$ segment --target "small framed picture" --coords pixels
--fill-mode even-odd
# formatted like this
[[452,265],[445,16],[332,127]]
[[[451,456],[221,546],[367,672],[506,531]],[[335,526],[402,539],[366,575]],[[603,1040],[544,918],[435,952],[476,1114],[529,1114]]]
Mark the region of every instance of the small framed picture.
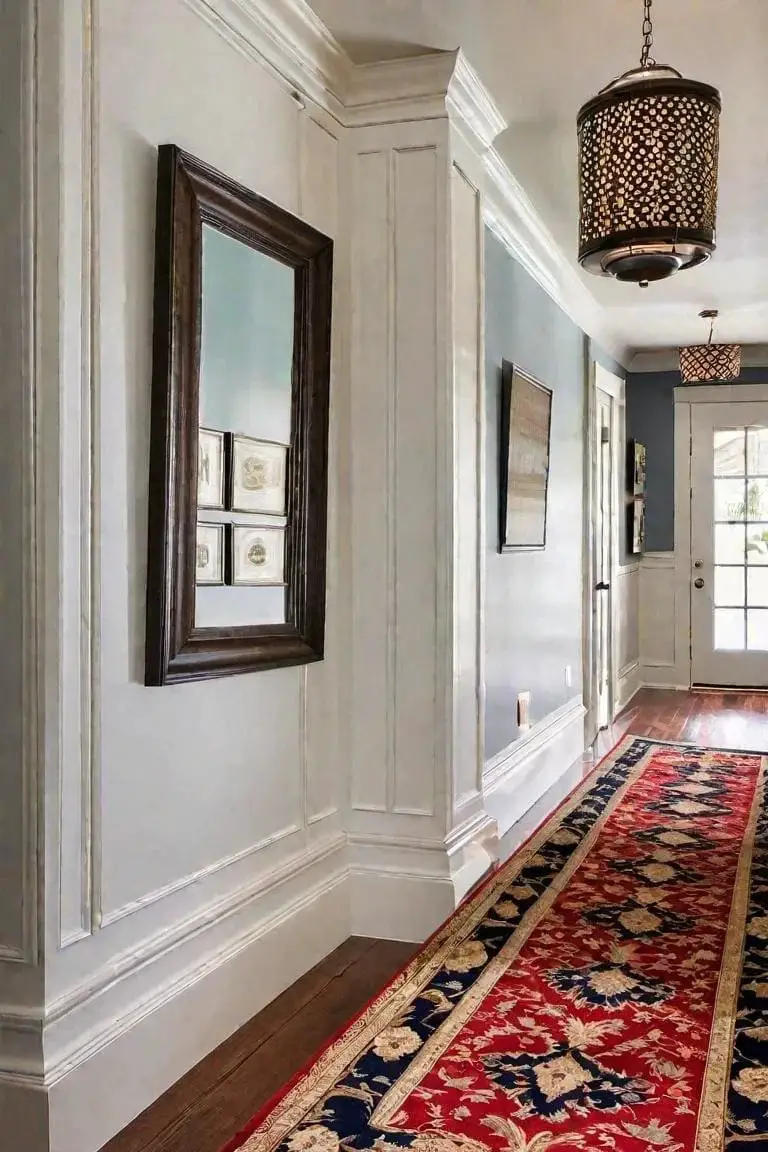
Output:
[[227,555],[227,583],[233,585],[285,585],[285,528],[259,527],[230,524],[229,545]]
[[629,489],[631,494],[636,497],[644,496],[646,485],[646,445],[632,439],[629,443]]
[[286,490],[287,464],[287,444],[259,440],[231,433],[229,453],[229,507],[236,512],[246,512],[273,515],[285,515],[287,511]]
[[197,503],[199,508],[224,510],[225,469],[224,465],[225,447],[225,433],[200,427],[198,434],[199,453],[198,458],[198,484]]
[[222,585],[224,581],[224,524],[198,522],[196,538],[196,584],[201,585]]
[[628,529],[629,545],[629,553],[634,554],[644,553],[645,548],[645,500],[641,497],[636,497],[629,503],[629,525]]

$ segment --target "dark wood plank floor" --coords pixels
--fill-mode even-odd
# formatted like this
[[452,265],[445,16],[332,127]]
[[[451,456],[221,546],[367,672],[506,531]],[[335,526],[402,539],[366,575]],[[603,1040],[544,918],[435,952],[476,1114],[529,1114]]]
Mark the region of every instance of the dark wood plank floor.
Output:
[[[414,945],[351,938],[193,1069],[101,1151],[106,1152],[217,1152],[247,1123],[251,1116],[378,992],[415,951]],[[597,751],[603,755],[626,733],[649,737],[748,750],[768,751],[768,694],[702,692],[698,693],[643,689],[599,741]]]

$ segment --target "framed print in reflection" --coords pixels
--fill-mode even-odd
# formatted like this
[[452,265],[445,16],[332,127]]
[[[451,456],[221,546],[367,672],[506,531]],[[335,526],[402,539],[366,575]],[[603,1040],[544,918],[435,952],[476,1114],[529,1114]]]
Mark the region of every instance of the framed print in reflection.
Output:
[[224,452],[225,441],[223,432],[200,427],[198,434],[198,481],[197,504],[199,508],[223,510],[225,481]]
[[230,439],[230,475],[229,482],[231,511],[246,512],[281,516],[286,514],[287,445],[233,434]]
[[227,561],[227,583],[233,585],[285,585],[285,529],[279,528],[244,525],[230,525]]
[[224,524],[198,522],[197,529],[195,561],[196,581],[197,585],[222,585],[224,581]]

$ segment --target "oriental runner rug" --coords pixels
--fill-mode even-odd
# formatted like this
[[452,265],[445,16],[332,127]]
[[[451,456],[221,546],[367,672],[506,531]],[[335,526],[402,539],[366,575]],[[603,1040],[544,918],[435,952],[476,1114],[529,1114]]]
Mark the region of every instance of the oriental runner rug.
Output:
[[406,1149],[423,1152],[536,1152],[570,1148],[593,1152],[714,1152],[768,1148],[768,816],[764,804],[765,760],[756,754],[700,749],[627,737],[534,836],[466,902],[374,1002],[229,1145],[244,1152],[352,1152]]

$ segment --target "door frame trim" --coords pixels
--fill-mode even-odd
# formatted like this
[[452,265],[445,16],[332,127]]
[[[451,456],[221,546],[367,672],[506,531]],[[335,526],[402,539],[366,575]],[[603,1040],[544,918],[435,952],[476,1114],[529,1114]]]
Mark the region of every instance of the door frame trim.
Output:
[[616,646],[616,604],[615,593],[620,560],[620,534],[619,511],[621,493],[619,489],[623,472],[620,455],[624,437],[625,395],[625,381],[604,367],[589,353],[586,367],[587,397],[585,412],[584,522],[583,575],[583,694],[585,709],[585,744],[588,748],[597,737],[596,692],[596,642],[593,625],[594,621],[595,546],[594,515],[597,504],[597,463],[596,422],[598,389],[614,398],[614,423],[611,450],[613,475],[611,541],[611,587],[610,636],[609,715],[614,718],[618,700],[618,674]]
[[692,681],[691,620],[691,572],[692,426],[691,415],[692,405],[699,403],[768,403],[768,383],[762,384],[676,386],[674,390],[674,453],[675,577],[675,616],[676,624],[675,647],[675,677],[679,684],[690,688]]

